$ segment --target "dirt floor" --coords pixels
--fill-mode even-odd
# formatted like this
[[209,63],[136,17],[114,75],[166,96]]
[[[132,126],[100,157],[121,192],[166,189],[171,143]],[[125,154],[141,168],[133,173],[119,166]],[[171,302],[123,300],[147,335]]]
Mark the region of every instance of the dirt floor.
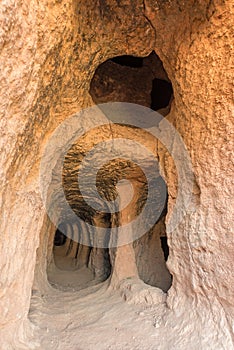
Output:
[[157,327],[160,327],[158,323],[159,314],[163,314],[164,309],[161,304],[160,309],[149,306],[135,305],[124,302],[119,293],[108,290],[106,283],[77,292],[63,292],[51,290],[51,292],[41,297],[34,295],[33,297],[30,315],[30,319],[35,325],[39,326],[38,335],[43,349],[70,349],[78,350],[111,349],[115,350],[126,349],[139,349],[155,350],[155,340],[161,338],[160,333]]
[[[56,267],[53,263],[48,271],[48,280],[52,283],[48,287],[47,292],[42,295],[35,291],[32,297],[29,319],[36,327],[35,337],[38,343],[38,349],[43,350],[158,350],[188,349],[197,350],[202,349],[199,338],[199,331],[193,340],[194,332],[193,325],[188,323],[185,315],[176,315],[166,306],[166,294],[159,289],[148,285],[136,278],[127,278],[116,291],[110,285],[109,280],[98,284],[88,267],[75,270],[70,260],[60,256],[58,247],[55,257]],[[218,347],[211,350],[221,350]],[[204,349],[209,349],[208,345]],[[209,342],[209,336],[206,341]]]
[[[118,350],[126,349],[130,350],[134,349],[145,350],[166,349],[160,346],[162,317],[167,311],[165,304],[152,305],[154,298],[159,299],[164,295],[156,288],[144,284],[140,280],[128,280],[131,285],[125,283],[121,290],[114,290],[109,287],[109,281],[91,286],[96,283],[92,271],[87,268],[76,270],[72,267],[72,261],[59,256],[59,247],[55,256],[56,266],[52,265],[48,272],[48,278],[52,286],[48,288],[48,292],[43,295],[33,294],[29,319],[37,326],[37,337],[43,350],[57,349],[70,350],[105,350],[109,349]],[[146,287],[142,289],[143,284]]]

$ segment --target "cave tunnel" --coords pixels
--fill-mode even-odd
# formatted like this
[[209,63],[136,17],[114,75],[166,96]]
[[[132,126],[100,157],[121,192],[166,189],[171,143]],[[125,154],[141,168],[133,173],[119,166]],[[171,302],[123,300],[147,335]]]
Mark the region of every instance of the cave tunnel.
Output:
[[[177,0],[93,0],[19,1],[7,0],[0,4],[0,79],[1,83],[0,104],[0,170],[1,174],[0,225],[0,349],[5,350],[144,350],[233,349],[234,292],[233,255],[233,151],[233,0],[215,0],[189,1]],[[131,122],[101,125],[95,123],[105,111],[104,105],[110,102],[124,102],[149,110],[151,124],[146,131]],[[156,195],[146,219],[157,218],[151,227],[144,231],[140,222],[125,232],[122,228],[144,212],[149,192]],[[163,140],[151,138],[149,130],[166,124],[172,126],[173,134],[161,128]],[[160,167],[154,169],[153,163],[137,144],[143,144],[154,156]],[[140,163],[152,178],[148,183],[134,160],[139,156]],[[156,216],[163,191],[166,197],[161,215]],[[96,172],[87,169],[89,158],[92,164],[102,164]],[[161,116],[158,124],[153,123],[156,110]],[[82,189],[77,186],[77,178],[84,180]],[[86,110],[94,112],[89,118],[84,118]],[[98,227],[103,236],[93,235]],[[103,152],[103,148],[112,157],[111,161]],[[128,140],[136,142],[133,148],[129,146]],[[75,139],[77,129],[81,132],[79,139]],[[143,236],[134,236],[138,230]],[[119,144],[125,152],[120,153]]]
[[[172,86],[160,60],[153,51],[148,57],[137,57],[124,55],[112,58],[103,63],[97,68],[90,85],[90,94],[96,104],[104,102],[130,102],[142,105],[158,111],[165,116],[170,110],[170,106],[173,96]],[[79,233],[87,229],[67,221],[63,221],[57,229],[54,238],[54,245],[53,252],[54,256],[53,265],[48,270],[51,284],[58,287],[62,283],[63,287],[67,286],[79,289],[102,282],[109,278],[112,272],[111,257],[111,249],[105,248],[93,248],[79,243]],[[167,212],[166,204],[162,214],[151,230],[133,243],[139,277],[147,284],[158,287],[166,291],[171,287],[171,276],[164,262],[168,259],[169,251],[167,241],[165,225],[165,219]],[[92,223],[95,214],[81,201],[76,202],[75,198],[79,198],[80,194],[70,190],[74,188],[75,179],[71,165],[78,164],[83,150],[82,145],[75,146],[71,149],[64,166],[64,184],[75,212],[79,215],[82,210]],[[131,164],[126,164],[123,169],[115,162],[102,174],[99,182],[100,192],[104,192],[113,183],[114,177],[125,172],[127,167],[131,168]],[[110,228],[114,219],[107,215],[103,216],[99,214],[99,223]],[[123,126],[122,131],[124,136],[129,129]],[[145,197],[142,189],[138,198]],[[115,173],[113,176],[113,167],[115,167]]]

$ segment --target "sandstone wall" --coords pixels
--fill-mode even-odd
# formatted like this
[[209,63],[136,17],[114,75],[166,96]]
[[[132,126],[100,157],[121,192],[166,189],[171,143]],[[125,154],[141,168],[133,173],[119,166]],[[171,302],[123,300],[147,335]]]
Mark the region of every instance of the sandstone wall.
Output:
[[[233,115],[231,66],[233,5],[231,0],[199,1],[195,2],[150,0],[135,3],[128,1],[122,2],[111,0],[105,2],[93,1],[43,1],[39,3],[33,0],[20,2],[10,1],[1,3],[0,20],[2,24],[0,33],[1,55],[1,95],[0,104],[1,118],[1,239],[0,251],[1,285],[0,324],[4,334],[1,338],[3,348],[20,348],[27,340],[29,328],[25,326],[29,307],[40,234],[46,214],[40,197],[38,175],[41,152],[49,137],[58,124],[76,111],[93,103],[88,93],[91,78],[98,65],[111,57],[124,54],[146,56],[154,49],[162,60],[173,86],[175,98],[169,118],[180,132],[191,156],[197,184],[194,190],[195,211],[188,213],[181,225],[168,235],[170,254],[168,265],[173,277],[173,285],[169,292],[168,306],[188,318],[187,304],[196,317],[199,331],[205,328],[210,329],[212,342],[223,338],[227,349],[231,347],[231,326],[234,284],[232,270],[233,248],[232,228],[233,224]],[[175,192],[174,174],[165,170],[169,192],[169,212],[173,206]],[[170,166],[171,162],[162,151],[161,162]]]

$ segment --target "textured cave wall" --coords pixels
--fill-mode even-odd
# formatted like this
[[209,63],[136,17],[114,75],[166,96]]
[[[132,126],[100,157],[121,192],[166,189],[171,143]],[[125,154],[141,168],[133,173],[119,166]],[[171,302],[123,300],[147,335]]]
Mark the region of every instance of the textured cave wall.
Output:
[[[231,65],[232,19],[233,4],[231,0],[197,1],[157,1],[149,0],[137,3],[109,0],[105,2],[91,1],[41,1],[19,2],[9,1],[1,5],[0,19],[2,23],[0,36],[1,52],[1,142],[1,231],[1,303],[0,324],[4,333],[1,339],[3,347],[25,342],[26,328],[22,326],[27,319],[39,240],[46,214],[39,194],[38,171],[41,152],[49,136],[60,122],[81,108],[93,103],[88,93],[90,81],[97,66],[109,58],[123,54],[147,55],[154,49],[162,60],[173,86],[175,98],[169,118],[181,134],[191,155],[197,184],[194,195],[196,211],[189,213],[179,227],[168,236],[170,251],[168,265],[173,277],[173,285],[169,292],[168,305],[174,310],[179,309],[181,314],[188,317],[185,305],[189,304],[192,313],[203,311],[205,316],[201,319],[199,331],[209,328],[211,337],[206,341],[224,342],[229,349],[233,299],[232,248],[233,206],[233,119]],[[169,165],[165,170],[169,193],[169,213],[172,208],[175,194],[174,171],[169,172],[171,161],[161,150],[161,163]]]
[[[158,35],[155,48],[162,60],[175,89],[175,102],[169,118],[174,124],[183,137],[191,157],[198,188],[195,188],[196,197],[198,197],[196,211],[187,217],[181,227],[176,230],[170,237],[170,245],[175,254],[182,253],[183,259],[182,266],[179,268],[178,260],[172,252],[172,258],[169,264],[171,271],[178,268],[175,274],[177,281],[173,284],[174,292],[177,286],[185,291],[185,285],[189,281],[191,291],[202,294],[209,298],[218,297],[224,308],[232,299],[231,295],[229,262],[232,255],[232,236],[230,230],[232,226],[233,215],[227,202],[233,203],[232,194],[232,179],[233,161],[231,155],[233,143],[233,108],[231,100],[231,93],[233,85],[231,74],[232,55],[231,40],[231,13],[233,13],[233,4],[228,1],[213,1],[205,6],[205,2],[198,2],[197,7],[190,7],[188,2],[178,7],[174,4],[168,7],[164,4],[165,11],[158,11],[160,21],[155,14],[155,9],[148,1],[147,14],[155,28]],[[178,12],[185,13],[184,24],[173,31]],[[166,32],[162,30],[163,23],[168,26]],[[168,174],[169,193],[171,186],[170,175]],[[177,272],[183,267],[183,277]],[[179,239],[182,231],[184,240]],[[190,268],[185,269],[186,263]]]
[[[201,299],[205,308],[212,310],[213,315],[209,312],[205,329],[215,329],[216,334],[222,334],[225,338],[224,344],[215,346],[233,347],[228,330],[232,335],[233,301],[233,276],[230,263],[233,258],[233,209],[233,181],[232,177],[233,167],[232,151],[233,147],[233,106],[231,100],[233,85],[231,76],[232,56],[232,38],[233,32],[231,25],[233,15],[233,4],[229,1],[200,2],[191,8],[189,3],[180,2],[180,6],[172,4],[168,7],[164,3],[158,13],[159,17],[155,16],[154,1],[148,1],[147,15],[158,34],[155,49],[163,62],[174,88],[175,101],[169,118],[174,124],[182,136],[189,150],[197,183],[194,199],[196,206],[196,210],[190,213],[176,230],[168,236],[170,251],[168,266],[173,276],[173,284],[169,293],[168,304],[173,308],[181,306],[186,299],[195,305],[194,310],[198,309]],[[171,176],[168,172],[169,200],[169,208],[173,201],[174,193]],[[178,25],[179,12],[184,14],[183,24]],[[214,314],[219,314],[217,320]]]
[[[107,9],[99,6],[99,2],[54,1],[37,3],[37,1],[18,3],[11,1],[2,6],[1,17],[3,28],[1,35],[1,128],[3,135],[1,142],[1,185],[3,189],[1,207],[1,212],[4,219],[1,224],[1,261],[1,283],[2,287],[1,308],[1,324],[15,332],[26,318],[28,312],[35,265],[36,251],[39,244],[39,236],[45,215],[39,193],[38,172],[41,151],[50,134],[59,123],[82,107],[88,106],[92,101],[88,93],[90,79],[97,65],[110,57],[124,53],[130,54],[145,55],[152,51],[154,35],[147,20],[143,15],[143,6],[136,7],[127,4],[120,8],[114,2],[108,16],[104,13]],[[119,29],[113,36],[117,24]],[[23,331],[20,331],[20,337],[24,337]],[[126,31],[131,28],[127,36]]]
[[[1,19],[4,28],[1,34],[1,128],[3,135],[1,142],[1,185],[3,189],[1,207],[1,212],[4,219],[1,224],[1,261],[1,325],[8,327],[17,335],[16,331],[26,317],[28,312],[35,265],[36,251],[39,244],[39,235],[45,214],[39,194],[38,171],[41,150],[52,131],[63,119],[92,102],[88,93],[90,79],[97,65],[111,56],[127,53],[145,55],[151,51],[154,36],[147,20],[143,15],[143,8],[127,5],[120,9],[115,3],[107,18],[97,2],[54,1],[37,3],[36,1],[17,3],[11,1],[2,6]],[[118,23],[119,31],[114,34],[116,23]],[[130,27],[131,30],[126,37],[126,30]],[[21,331],[19,337],[25,336]]]

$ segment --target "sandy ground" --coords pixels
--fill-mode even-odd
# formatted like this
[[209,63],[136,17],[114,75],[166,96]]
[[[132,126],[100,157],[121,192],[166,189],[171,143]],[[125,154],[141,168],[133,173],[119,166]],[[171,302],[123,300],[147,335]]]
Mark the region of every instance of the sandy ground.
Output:
[[[92,284],[97,284],[94,278],[93,272],[88,268],[84,267],[80,269],[76,269],[73,265],[72,259],[67,259],[62,257],[58,259],[55,259],[57,265],[51,265],[48,271],[48,279],[51,285],[57,289],[65,291],[77,291],[88,287],[94,285]],[[63,266],[63,268],[60,267]]]
[[[215,324],[210,316],[195,329],[191,320],[196,318],[196,309],[188,308],[186,313],[174,312],[167,307],[165,301],[165,295],[160,289],[149,286],[137,279],[126,279],[117,291],[112,289],[108,280],[103,283],[96,284],[94,277],[89,269],[74,270],[71,261],[67,261],[67,265],[59,258],[56,267],[49,268],[48,278],[52,283],[44,294],[34,291],[32,298],[29,319],[35,326],[35,338],[39,345],[38,349],[43,350],[165,350],[215,350],[228,349],[222,343],[222,338],[214,344],[213,335],[216,331],[211,329]],[[67,270],[62,270],[57,266],[64,266]]]
[[[142,301],[136,296],[134,300],[130,300],[129,295],[112,289],[109,286],[109,281],[95,285],[94,277],[92,273],[89,269],[85,268],[78,270],[74,270],[71,261],[66,260],[66,265],[62,257],[56,258],[56,266],[51,267],[48,272],[48,278],[52,286],[43,296],[38,293],[33,294],[29,318],[37,328],[36,335],[40,342],[41,349],[46,350],[59,349],[68,350],[119,350],[125,349],[154,350],[160,347],[155,347],[156,339],[160,337],[160,332],[157,331],[161,321],[162,316],[166,311],[165,303],[154,306],[147,304],[146,300]],[[139,293],[136,288],[135,294]],[[148,286],[151,290],[155,288]]]
[[33,296],[30,315],[30,319],[34,324],[39,326],[38,331],[38,337],[41,343],[41,348],[45,350],[49,349],[92,350],[104,350],[111,349],[116,350],[125,349],[154,350],[159,347],[154,346],[158,343],[155,338],[161,337],[157,329],[160,320],[159,315],[163,314],[164,308],[161,304],[158,308],[144,305],[135,305],[124,302],[118,292],[108,290],[106,283],[77,292],[72,292],[52,291],[48,294],[40,297],[36,295]]

